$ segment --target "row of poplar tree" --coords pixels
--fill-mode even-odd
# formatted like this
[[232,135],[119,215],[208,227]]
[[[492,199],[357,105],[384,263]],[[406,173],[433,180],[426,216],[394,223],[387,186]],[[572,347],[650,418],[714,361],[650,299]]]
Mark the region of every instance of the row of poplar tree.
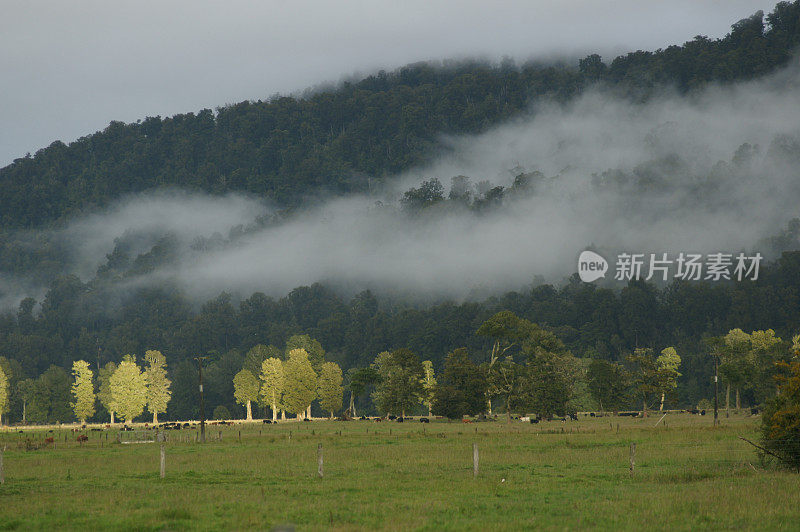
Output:
[[[437,379],[431,361],[423,361],[407,347],[381,352],[369,366],[350,368],[345,375],[338,363],[326,360],[322,344],[307,335],[290,336],[283,350],[271,345],[257,345],[249,350],[238,373],[233,378],[233,395],[237,403],[245,406],[247,419],[253,419],[253,403],[270,410],[273,421],[290,414],[309,419],[314,400],[331,418],[343,408],[344,391],[349,391],[348,415],[355,416],[359,399],[369,392],[374,406],[380,415],[426,412],[453,418],[493,412],[493,408],[508,415],[525,412],[547,417],[593,409],[615,411],[637,405],[643,409],[664,407],[665,399],[677,389],[681,358],[674,347],[666,347],[658,354],[651,348],[638,348],[620,361],[574,357],[555,333],[503,310],[485,321],[475,333],[494,340],[487,360],[476,363],[466,348],[456,349],[447,355]],[[97,380],[88,362],[78,359],[72,366],[71,398],[53,397],[50,402],[69,405],[75,417],[83,423],[95,414],[98,399],[114,424],[115,416],[128,423],[148,411],[156,424],[159,414],[165,413],[172,394],[165,356],[158,350],[146,351],[142,368],[133,355],[125,355],[118,365],[111,361],[98,370]],[[737,408],[741,408],[740,391],[745,391],[760,405],[774,395],[778,364],[800,354],[800,334],[787,343],[770,330],[744,331],[732,328],[726,335],[705,340],[707,352],[718,360],[728,406],[733,391]],[[9,411],[9,382],[5,360],[0,356],[0,414]],[[223,413],[213,413],[214,419],[232,417],[226,408]],[[15,393],[25,394],[18,382]],[[22,401],[24,422],[27,402]]]
[[[95,414],[98,399],[110,414],[110,422],[114,423],[116,414],[123,422],[128,422],[141,415],[145,409],[153,415],[153,423],[158,423],[158,414],[164,414],[172,393],[170,389],[171,382],[167,377],[165,356],[159,351],[151,349],[145,353],[145,367],[141,368],[137,363],[135,355],[125,355],[118,365],[111,361],[100,369],[96,384],[95,375],[88,362],[81,360],[73,362],[72,369],[71,399],[69,406],[76,419],[83,424]],[[8,410],[10,395],[6,371],[0,364],[0,415]],[[28,404],[23,400],[23,423],[26,417],[25,410]]]
[[150,350],[145,353],[145,368],[140,368],[134,355],[125,355],[117,366],[113,362],[100,369],[98,378],[99,388],[96,393],[93,374],[87,361],[79,360],[73,363],[72,372],[74,379],[71,389],[73,400],[70,404],[76,418],[82,423],[95,414],[96,399],[99,400],[110,414],[110,422],[115,423],[115,414],[124,422],[132,421],[146,410],[153,415],[153,424],[158,423],[158,414],[165,413],[172,393],[170,387],[171,381],[167,378],[165,357],[160,351]]

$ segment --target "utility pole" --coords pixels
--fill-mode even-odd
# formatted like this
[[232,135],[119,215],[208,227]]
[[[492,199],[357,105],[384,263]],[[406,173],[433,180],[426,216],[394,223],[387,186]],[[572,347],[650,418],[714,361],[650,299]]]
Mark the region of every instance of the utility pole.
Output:
[[715,368],[714,383],[714,426],[718,425],[718,363],[718,357],[716,353],[714,355]]
[[202,373],[202,361],[207,359],[209,357],[194,357],[194,359],[198,361],[199,382],[200,402],[200,412],[201,416],[200,427],[200,442],[205,444],[205,425],[204,402],[203,388]]
[[97,363],[98,377],[101,367],[101,348],[99,340],[99,337],[96,337],[97,353]]

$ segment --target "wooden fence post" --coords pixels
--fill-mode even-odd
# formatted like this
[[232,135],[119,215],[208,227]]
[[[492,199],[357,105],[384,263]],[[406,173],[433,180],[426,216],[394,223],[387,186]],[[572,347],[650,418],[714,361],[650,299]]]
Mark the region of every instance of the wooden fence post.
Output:
[[162,442],[160,445],[160,478],[165,478],[165,466],[166,462],[165,449],[165,445],[162,440]]
[[319,443],[317,449],[318,467],[318,471],[317,473],[319,478],[323,478],[323,448],[322,443]]
[[479,457],[478,444],[473,442],[473,478],[477,478],[479,470]]
[[635,463],[635,459],[636,443],[632,442],[630,446],[630,476],[633,477],[634,473]]

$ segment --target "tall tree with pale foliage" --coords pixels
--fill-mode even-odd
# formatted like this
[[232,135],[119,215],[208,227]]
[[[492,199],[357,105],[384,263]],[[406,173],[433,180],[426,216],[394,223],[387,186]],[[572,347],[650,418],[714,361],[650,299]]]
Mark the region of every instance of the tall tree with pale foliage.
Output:
[[428,408],[428,415],[432,416],[432,408],[437,381],[436,381],[432,362],[428,360],[422,362],[423,368],[422,389],[422,393],[420,397],[420,402]]
[[674,347],[667,347],[661,351],[661,353],[656,359],[659,377],[659,385],[661,393],[660,407],[658,411],[663,411],[663,408],[666,394],[677,388],[677,378],[682,375],[677,371],[681,363],[681,359]]
[[[286,342],[286,346],[285,350],[286,356],[286,360],[288,360],[288,354],[293,350],[299,349],[305,351],[315,375],[318,375],[321,370],[321,366],[325,358],[325,352],[320,342],[306,334],[301,335],[295,335],[289,338]],[[306,418],[310,418],[311,414],[310,401],[305,414]]]
[[279,358],[271,357],[263,361],[260,376],[261,386],[259,395],[264,404],[270,405],[273,421],[277,421],[277,412],[284,392],[285,382],[285,375],[283,363]]
[[723,338],[723,347],[720,353],[720,360],[719,373],[726,382],[726,412],[729,412],[731,387],[735,388],[736,398],[736,408],[740,409],[740,390],[746,385],[748,376],[752,371],[753,367],[751,354],[752,350],[752,337],[740,329],[736,328],[729,331]]
[[333,419],[334,413],[342,408],[343,402],[343,392],[344,390],[342,385],[343,379],[342,371],[338,364],[331,362],[325,362],[322,364],[318,383],[318,394],[321,408],[325,411],[330,413],[330,418]]
[[110,379],[110,384],[112,399],[112,409],[119,414],[120,418],[125,422],[132,422],[134,418],[142,414],[147,403],[147,378],[136,363],[135,355],[126,355],[123,359]]
[[145,352],[145,358],[147,365],[145,369],[145,373],[147,380],[147,408],[149,412],[153,414],[153,424],[158,424],[158,413],[165,413],[172,393],[170,389],[171,381],[167,378],[166,367],[166,360],[164,356],[160,351],[154,350],[150,350]]
[[9,411],[9,380],[4,370],[0,366],[0,425],[2,425],[2,414]]
[[259,383],[255,376],[248,369],[243,369],[235,375],[233,382],[234,386],[234,396],[238,404],[246,405],[246,418],[248,421],[252,420],[252,402],[258,400],[259,388]]
[[750,374],[748,383],[752,388],[755,400],[759,402],[765,401],[777,392],[776,383],[776,363],[785,358],[783,352],[783,342],[781,338],[775,335],[775,331],[771,329],[751,331],[751,349],[750,360],[752,361],[753,369]]
[[76,417],[82,425],[86,423],[86,419],[92,416],[95,412],[95,396],[93,380],[93,373],[90,368],[89,363],[83,360],[73,361],[72,372],[74,379],[71,389],[74,400],[70,405]]
[[110,413],[110,423],[115,424],[115,413],[113,397],[111,391],[110,379],[116,371],[117,365],[113,362],[108,362],[104,367],[100,368],[98,376],[99,386],[97,396],[103,406]]
[[309,359],[308,353],[303,349],[291,349],[288,354],[288,359],[284,367],[285,371],[285,384],[283,404],[287,412],[295,414],[300,418],[309,416],[308,411],[312,402],[317,396],[317,376]]

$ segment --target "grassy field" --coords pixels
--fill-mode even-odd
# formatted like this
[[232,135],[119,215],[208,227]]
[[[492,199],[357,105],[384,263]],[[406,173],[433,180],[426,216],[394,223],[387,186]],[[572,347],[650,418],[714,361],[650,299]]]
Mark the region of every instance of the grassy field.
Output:
[[[290,524],[299,530],[447,529],[516,530],[523,528],[568,529],[592,528],[615,529],[800,529],[800,476],[762,465],[751,447],[737,437],[756,438],[758,418],[723,418],[721,427],[713,428],[709,417],[671,414],[656,428],[657,418],[585,418],[577,422],[519,423],[377,423],[365,421],[233,425],[229,427],[208,427],[206,445],[195,444],[193,431],[168,432],[166,477],[160,480],[158,443],[114,444],[116,431],[88,432],[89,441],[78,445],[74,432],[63,431],[0,432],[0,446],[4,445],[5,484],[0,487],[0,529],[268,529]],[[24,438],[39,442],[49,435],[56,442],[38,450],[25,450]],[[317,447],[321,442],[324,454],[324,478],[317,478]],[[473,442],[478,444],[480,459],[479,477],[473,479]],[[629,474],[630,444],[636,442],[635,475]]]

